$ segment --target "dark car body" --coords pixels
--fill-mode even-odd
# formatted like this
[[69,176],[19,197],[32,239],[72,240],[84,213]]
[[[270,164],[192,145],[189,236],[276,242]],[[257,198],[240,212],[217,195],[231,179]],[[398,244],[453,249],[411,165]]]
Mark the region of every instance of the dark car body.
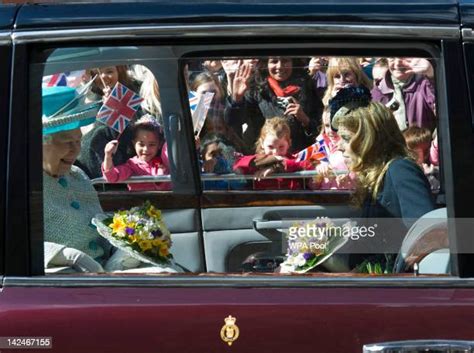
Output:
[[[157,44],[182,49],[184,56],[202,52],[205,48],[219,56],[224,48],[230,52],[259,53],[263,50],[306,52],[311,45],[342,55],[357,55],[363,46],[373,52],[393,55],[404,50],[414,54],[432,51],[442,65],[437,67],[440,114],[439,133],[443,142],[444,188],[441,196],[451,218],[473,218],[474,178],[473,130],[474,122],[474,2],[470,1],[334,1],[238,1],[102,3],[0,5],[0,172],[0,206],[1,248],[0,337],[51,337],[53,352],[294,352],[304,350],[319,352],[361,352],[364,345],[394,341],[427,340],[474,341],[474,254],[462,252],[472,248],[472,229],[458,229],[450,234],[452,274],[417,276],[410,274],[376,276],[357,274],[324,274],[280,277],[272,274],[226,274],[233,265],[214,255],[227,247],[224,240],[237,235],[257,242],[256,230],[247,225],[253,221],[263,223],[304,213],[340,217],[345,214],[348,193],[310,195],[279,192],[236,195],[202,190],[193,154],[192,133],[183,119],[182,106],[185,100],[177,93],[184,85],[172,63],[161,92],[169,93],[169,102],[164,111],[169,136],[180,137],[174,145],[172,167],[176,193],[155,197],[172,224],[169,228],[192,245],[191,263],[198,275],[45,275],[42,260],[42,176],[33,170],[41,170],[40,123],[29,118],[40,102],[31,81],[40,77],[35,65],[46,62],[44,51],[56,48],[106,46],[151,46]],[[221,339],[221,330],[228,315],[234,316],[241,335],[230,346]],[[103,192],[100,199],[105,210],[113,210],[115,202],[124,202],[124,196]],[[129,205],[136,204],[141,195],[127,201]]]

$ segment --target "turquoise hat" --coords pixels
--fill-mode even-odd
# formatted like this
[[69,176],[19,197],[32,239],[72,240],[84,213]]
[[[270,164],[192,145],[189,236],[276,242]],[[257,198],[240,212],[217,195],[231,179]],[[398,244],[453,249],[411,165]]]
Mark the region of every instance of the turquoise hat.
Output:
[[85,86],[79,93],[75,88],[63,86],[47,87],[42,88],[42,107],[43,105],[42,116],[43,136],[63,131],[72,130],[95,122],[97,113],[101,105],[101,102],[85,103],[85,98],[89,85]]

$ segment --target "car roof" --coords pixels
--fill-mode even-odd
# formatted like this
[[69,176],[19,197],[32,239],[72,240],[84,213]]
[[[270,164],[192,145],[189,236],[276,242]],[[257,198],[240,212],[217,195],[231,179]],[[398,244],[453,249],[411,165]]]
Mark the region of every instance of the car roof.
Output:
[[127,2],[114,0],[106,2],[77,1],[73,3],[54,4],[50,3],[26,4],[21,6],[15,25],[16,30],[23,30],[57,28],[76,28],[92,26],[102,26],[136,24],[150,24],[244,23],[272,21],[289,21],[326,23],[369,24],[454,25],[459,25],[458,1],[454,0],[399,0],[393,1],[381,0],[367,0],[363,1],[345,0],[304,1],[300,0],[237,0],[201,1],[197,3],[192,0]]
[[19,6],[9,4],[11,5],[0,5],[0,30],[11,28],[13,25],[16,13],[19,7]]

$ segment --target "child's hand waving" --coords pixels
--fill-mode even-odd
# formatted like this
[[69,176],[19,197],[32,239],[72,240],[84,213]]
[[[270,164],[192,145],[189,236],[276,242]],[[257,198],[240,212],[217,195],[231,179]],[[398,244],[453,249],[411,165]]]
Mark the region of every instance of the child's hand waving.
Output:
[[118,140],[113,140],[107,143],[104,150],[105,156],[109,156],[110,157],[114,154],[116,153],[118,146]]

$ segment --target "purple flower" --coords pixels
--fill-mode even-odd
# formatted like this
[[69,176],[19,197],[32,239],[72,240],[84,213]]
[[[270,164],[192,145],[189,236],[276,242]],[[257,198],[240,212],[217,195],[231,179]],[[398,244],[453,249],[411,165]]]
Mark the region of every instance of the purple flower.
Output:
[[135,229],[134,228],[126,227],[126,233],[129,235],[133,235],[135,233]]
[[303,254],[303,258],[307,261],[314,257],[314,254],[310,252],[307,252]]
[[152,234],[154,238],[162,236],[163,232],[162,234],[161,230],[158,229],[158,230],[151,231],[151,235]]

